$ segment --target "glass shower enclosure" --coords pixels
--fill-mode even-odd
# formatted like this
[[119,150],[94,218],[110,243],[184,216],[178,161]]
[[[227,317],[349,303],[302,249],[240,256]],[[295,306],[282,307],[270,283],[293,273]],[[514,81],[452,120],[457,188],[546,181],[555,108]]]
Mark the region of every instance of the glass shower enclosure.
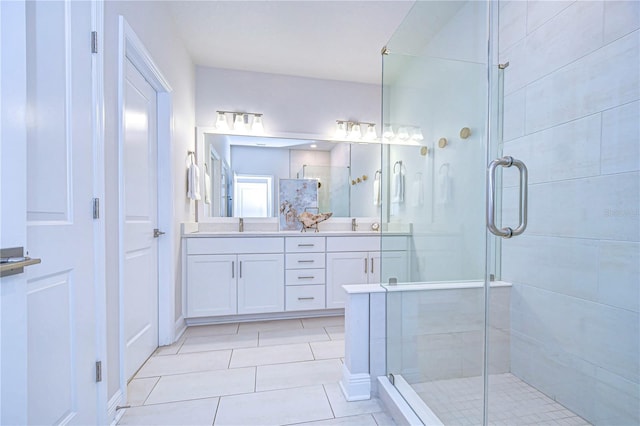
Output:
[[[639,296],[640,230],[638,223],[640,143],[637,124],[639,95],[638,20],[611,36],[598,39],[578,56],[566,28],[580,30],[572,22],[592,15],[594,25],[602,25],[602,8],[619,17],[639,12],[634,2],[578,2],[563,4],[548,2],[418,1],[383,50],[383,125],[386,135],[382,150],[384,183],[383,224],[412,224],[412,237],[406,281],[383,283],[387,297],[387,372],[390,380],[424,424],[466,425],[471,424],[639,424]],[[600,80],[605,60],[619,58],[622,71],[604,73],[621,81]],[[494,236],[487,228],[487,207],[493,205],[495,228],[503,237]],[[411,143],[406,134],[419,127],[425,139]],[[385,255],[383,231],[382,270],[392,267]],[[551,62],[546,69],[530,58]],[[618,95],[605,98],[602,86]],[[517,235],[528,217],[530,222],[522,235]],[[625,148],[635,159],[623,158]],[[561,60],[558,48],[569,57]]]

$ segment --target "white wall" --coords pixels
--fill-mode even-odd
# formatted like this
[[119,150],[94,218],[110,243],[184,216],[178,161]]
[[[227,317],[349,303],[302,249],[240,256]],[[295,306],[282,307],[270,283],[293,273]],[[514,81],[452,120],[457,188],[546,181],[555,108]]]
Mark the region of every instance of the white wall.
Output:
[[263,113],[265,132],[314,134],[332,136],[335,130],[335,120],[341,119],[365,121],[379,123],[380,113],[380,90],[378,85],[365,84],[241,71],[210,68],[198,66],[196,70],[196,82],[198,89],[196,95],[196,121],[198,126],[214,126],[217,110],[245,111]]
[[118,129],[117,71],[118,67],[118,17],[122,14],[140,38],[172,88],[173,110],[172,135],[174,202],[174,236],[176,244],[173,250],[173,257],[176,268],[175,283],[176,307],[172,314],[177,320],[181,314],[181,269],[179,223],[186,221],[193,221],[195,217],[194,203],[188,201],[185,195],[186,168],[185,163],[187,151],[195,149],[195,83],[194,66],[188,53],[184,48],[173,26],[173,22],[163,2],[107,1],[105,5],[104,40],[105,62],[104,68],[105,82],[105,134],[106,198],[105,202],[107,235],[106,262],[107,277],[108,357],[107,366],[108,396],[109,400],[119,390],[118,293],[118,239],[109,236],[117,235],[118,219],[118,189],[117,185],[118,167],[117,157]]
[[[640,3],[636,1],[540,2],[503,2],[500,12],[501,62],[510,61],[505,73],[504,153],[521,159],[530,167],[529,227],[523,236],[503,242],[503,279],[514,283],[512,295],[512,371],[525,380],[594,424],[640,424],[639,382],[640,226],[639,214],[640,196],[639,73]],[[506,221],[517,222],[515,178],[505,176],[504,207]]]

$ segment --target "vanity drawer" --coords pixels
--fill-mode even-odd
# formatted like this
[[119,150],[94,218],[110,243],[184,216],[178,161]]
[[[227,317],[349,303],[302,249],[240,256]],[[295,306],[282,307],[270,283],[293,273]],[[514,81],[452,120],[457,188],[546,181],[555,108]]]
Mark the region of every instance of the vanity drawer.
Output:
[[325,237],[287,237],[285,244],[287,252],[325,252]]
[[300,285],[323,284],[325,283],[325,269],[324,268],[320,269],[295,269],[286,271],[286,285]]
[[206,238],[203,237],[199,238],[189,238],[187,241],[187,255],[200,254],[218,254],[241,253],[282,253],[284,248],[283,238],[273,237],[264,237],[248,238],[244,237],[221,238],[212,237]]
[[322,253],[302,253],[286,254],[286,269],[302,269],[325,268],[325,252]]
[[325,308],[325,285],[305,285],[303,286],[294,286],[286,288],[285,306],[285,310],[288,311],[313,310]]
[[380,251],[380,237],[366,236],[349,236],[345,237],[327,237],[327,252],[346,252],[369,251]]

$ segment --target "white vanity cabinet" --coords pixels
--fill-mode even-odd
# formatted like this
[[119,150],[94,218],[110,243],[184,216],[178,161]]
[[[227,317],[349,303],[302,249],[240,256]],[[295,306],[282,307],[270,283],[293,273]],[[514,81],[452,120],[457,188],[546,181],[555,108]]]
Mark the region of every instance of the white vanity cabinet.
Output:
[[374,284],[387,282],[390,277],[395,277],[400,282],[405,281],[407,277],[408,266],[407,255],[407,238],[402,236],[396,237],[385,237],[384,248],[384,265],[382,265],[380,243],[380,237],[328,237],[326,258],[327,266],[327,293],[326,308],[343,308],[347,296],[341,286],[348,284]]
[[186,245],[187,268],[186,303],[186,314],[188,318],[242,314],[252,314],[284,311],[284,238],[189,238]]
[[285,305],[286,311],[316,310],[325,308],[325,237],[287,237],[285,242],[286,250],[286,278]]
[[352,284],[366,284],[376,279],[376,272],[380,257],[380,237],[367,236],[363,237],[356,236],[352,237],[327,237],[327,282],[328,280],[326,308],[344,308],[346,297],[341,285]]
[[188,317],[201,317],[237,314],[236,255],[189,255],[187,259],[187,273],[188,279],[186,304]]

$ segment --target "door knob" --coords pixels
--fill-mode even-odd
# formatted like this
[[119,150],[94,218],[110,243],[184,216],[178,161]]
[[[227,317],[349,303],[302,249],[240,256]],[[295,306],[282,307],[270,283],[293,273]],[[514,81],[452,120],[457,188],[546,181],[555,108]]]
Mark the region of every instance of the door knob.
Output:
[[165,234],[165,232],[163,232],[156,228],[153,233],[154,238],[156,238],[160,237],[160,236]]

